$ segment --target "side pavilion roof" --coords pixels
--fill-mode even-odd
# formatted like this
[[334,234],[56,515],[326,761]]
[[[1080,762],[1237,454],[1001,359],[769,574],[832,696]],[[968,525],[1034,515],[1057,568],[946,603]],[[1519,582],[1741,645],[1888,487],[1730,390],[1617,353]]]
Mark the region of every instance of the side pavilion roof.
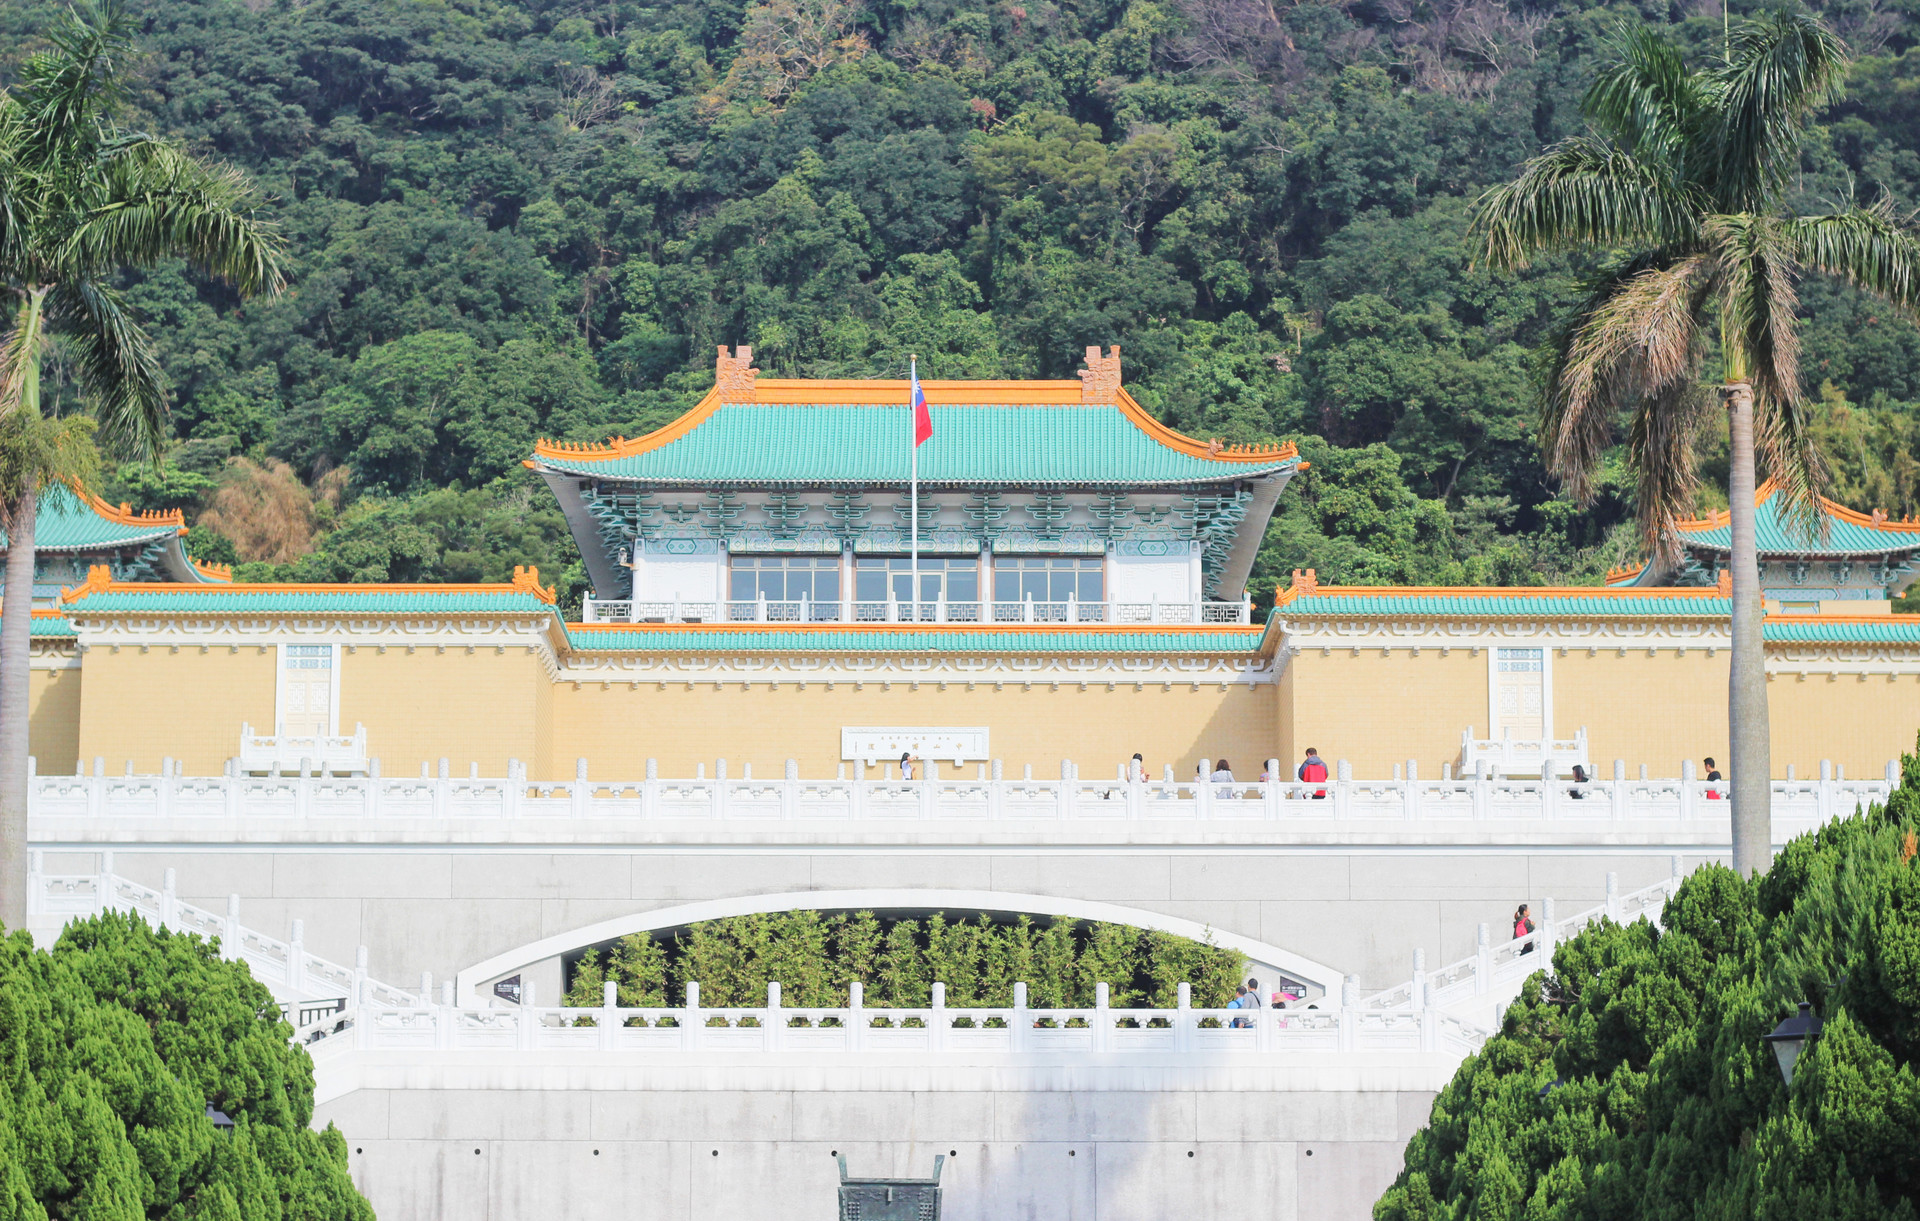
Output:
[[[39,498],[34,535],[36,553],[86,556],[119,554],[156,546],[161,568],[174,580],[189,583],[230,581],[230,573],[221,566],[199,563],[187,554],[181,541],[188,529],[182,511],[136,511],[123,503],[117,507],[85,491],[64,488],[44,491]],[[5,531],[0,529],[0,554],[7,545]]]

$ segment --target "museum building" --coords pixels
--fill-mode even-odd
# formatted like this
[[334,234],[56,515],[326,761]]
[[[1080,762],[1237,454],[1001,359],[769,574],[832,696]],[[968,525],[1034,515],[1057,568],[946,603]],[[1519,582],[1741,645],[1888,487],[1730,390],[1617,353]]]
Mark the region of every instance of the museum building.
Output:
[[[913,464],[907,382],[761,379],[746,348],[718,351],[714,388],[677,421],[645,437],[594,445],[538,444],[528,461],[562,506],[593,585],[579,622],[567,622],[533,570],[500,585],[244,585],[184,554],[184,522],[75,498],[42,521],[41,561],[48,597],[34,617],[33,748],[39,773],[428,770],[560,780],[589,765],[595,777],[692,776],[713,768],[880,776],[904,750],[946,766],[1108,774],[1138,751],[1153,778],[1224,758],[1246,779],[1313,746],[1357,776],[1562,772],[1575,761],[1602,775],[1618,760],[1663,776],[1725,748],[1728,621],[1725,515],[1680,526],[1686,564],[1663,584],[1639,568],[1592,588],[1333,588],[1300,571],[1262,624],[1245,586],[1270,515],[1301,462],[1292,446],[1236,447],[1182,436],[1154,420],[1122,388],[1119,351],[1090,348],[1078,380],[922,383],[934,429]],[[1890,603],[1914,577],[1920,525],[1826,505],[1825,537],[1802,542],[1762,490],[1761,525],[1775,775],[1812,774],[1823,761],[1864,776],[1911,747],[1920,715],[1920,616],[1893,615]]]

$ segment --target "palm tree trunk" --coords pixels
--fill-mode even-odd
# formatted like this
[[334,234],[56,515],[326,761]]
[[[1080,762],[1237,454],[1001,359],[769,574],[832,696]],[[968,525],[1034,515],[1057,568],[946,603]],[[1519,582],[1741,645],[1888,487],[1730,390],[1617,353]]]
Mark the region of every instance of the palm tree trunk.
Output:
[[37,513],[37,489],[30,484],[14,503],[5,507],[8,548],[5,563],[4,598],[0,600],[0,926],[13,930],[25,927],[27,903],[27,826],[31,648],[30,635],[35,558],[34,535]]
[[1762,625],[1763,610],[1757,556],[1753,389],[1747,382],[1734,382],[1723,386],[1730,426],[1730,479],[1731,658],[1729,688],[1729,770],[1733,868],[1744,877],[1765,871],[1771,863],[1771,746]]

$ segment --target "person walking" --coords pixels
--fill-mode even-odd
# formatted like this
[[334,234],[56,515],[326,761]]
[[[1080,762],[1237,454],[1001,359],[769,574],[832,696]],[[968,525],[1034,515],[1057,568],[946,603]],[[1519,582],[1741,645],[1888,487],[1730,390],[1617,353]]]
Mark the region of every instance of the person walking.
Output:
[[1574,764],[1572,768],[1574,786],[1568,790],[1568,795],[1574,799],[1584,799],[1587,795],[1583,788],[1591,781],[1582,765]]
[[1717,770],[1714,758],[1708,756],[1703,760],[1706,770],[1705,780],[1710,784],[1705,793],[1706,798],[1710,800],[1719,800],[1723,797],[1720,789],[1712,786],[1716,785],[1723,781],[1722,773]]
[[[1313,784],[1324,782],[1328,777],[1329,773],[1316,748],[1310,747],[1306,750],[1304,760],[1297,772],[1297,777],[1302,783]],[[1310,795],[1314,799],[1326,799],[1326,788],[1319,788]]]
[[[1529,914],[1529,906],[1523,902],[1518,907],[1514,915],[1513,939],[1517,940],[1531,935],[1535,930],[1535,925]],[[1534,952],[1535,946],[1530,940],[1521,950],[1520,954],[1529,954]]]
[[[1243,985],[1237,985],[1234,999],[1228,1003],[1227,1009],[1238,1011],[1247,1007],[1248,995],[1247,988]],[[1248,1024],[1244,1018],[1236,1016],[1229,1023],[1230,1028],[1241,1028]]]
[[913,758],[909,752],[903,752],[900,758],[901,779],[906,780],[912,780],[916,778],[916,766],[918,761]]

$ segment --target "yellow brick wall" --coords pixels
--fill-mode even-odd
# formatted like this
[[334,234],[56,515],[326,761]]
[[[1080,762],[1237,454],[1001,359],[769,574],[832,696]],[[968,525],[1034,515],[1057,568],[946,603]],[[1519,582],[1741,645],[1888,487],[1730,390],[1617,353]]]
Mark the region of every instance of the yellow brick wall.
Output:
[[83,656],[86,698],[80,704],[78,755],[87,759],[104,757],[109,773],[120,773],[130,758],[137,773],[156,773],[166,755],[182,760],[189,774],[218,774],[227,760],[237,755],[242,725],[249,722],[259,732],[270,732],[274,722],[277,650],[271,646],[213,645],[91,647]]
[[1333,647],[1324,655],[1318,645],[1306,645],[1288,662],[1291,676],[1291,735],[1281,743],[1284,758],[1296,765],[1307,747],[1315,747],[1332,768],[1341,758],[1350,761],[1355,778],[1391,777],[1393,766],[1415,758],[1422,777],[1439,778],[1441,765],[1458,760],[1461,732],[1472,725],[1484,734],[1487,721],[1487,664],[1486,650],[1422,648],[1417,656],[1402,647],[1383,654],[1380,648]]
[[46,670],[37,668],[32,671],[29,689],[30,711],[29,718],[30,750],[41,774],[72,774],[78,757],[81,705],[82,671],[77,668]]
[[1646,648],[1598,648],[1592,656],[1583,646],[1552,655],[1556,736],[1570,736],[1583,725],[1588,731],[1590,757],[1600,778],[1611,777],[1613,759],[1625,760],[1630,778],[1644,762],[1653,777],[1678,777],[1683,759],[1713,756],[1724,771],[1728,760],[1727,697],[1730,653],[1722,647],[1709,657],[1704,650],[1657,649],[1651,657]]
[[1916,732],[1920,732],[1920,676],[1907,674],[1890,681],[1885,675],[1842,675],[1832,679],[1822,674],[1775,674],[1768,685],[1774,774],[1783,777],[1788,764],[1794,765],[1800,778],[1817,777],[1820,759],[1830,759],[1851,778],[1878,777],[1888,761],[1916,751]]
[[362,645],[340,651],[339,731],[350,734],[357,722],[366,725],[368,754],[380,758],[383,775],[417,775],[423,762],[434,772],[439,758],[447,757],[454,776],[465,775],[476,761],[483,776],[505,776],[508,759],[517,758],[535,767],[537,689],[549,681],[542,661],[521,647],[498,651],[492,646],[385,646]]
[[881,684],[809,683],[803,691],[788,683],[771,690],[765,685],[666,682],[617,682],[604,686],[597,682],[562,683],[555,693],[555,744],[546,769],[550,777],[572,777],[576,758],[585,756],[596,778],[640,777],[648,757],[657,758],[662,776],[692,776],[696,764],[725,759],[733,777],[749,762],[756,776],[780,776],[787,758],[797,759],[803,776],[833,776],[840,762],[842,726],[987,726],[991,753],[1004,761],[1007,775],[1017,777],[1030,762],[1037,778],[1058,777],[1061,757],[1071,758],[1087,779],[1113,776],[1116,766],[1140,750],[1155,777],[1171,762],[1178,777],[1189,777],[1199,757],[1228,758],[1237,776],[1255,779],[1277,740],[1273,687],[1247,686],[1149,682],[1136,692],[1132,683],[1049,684],[979,683],[970,692],[964,683]]

